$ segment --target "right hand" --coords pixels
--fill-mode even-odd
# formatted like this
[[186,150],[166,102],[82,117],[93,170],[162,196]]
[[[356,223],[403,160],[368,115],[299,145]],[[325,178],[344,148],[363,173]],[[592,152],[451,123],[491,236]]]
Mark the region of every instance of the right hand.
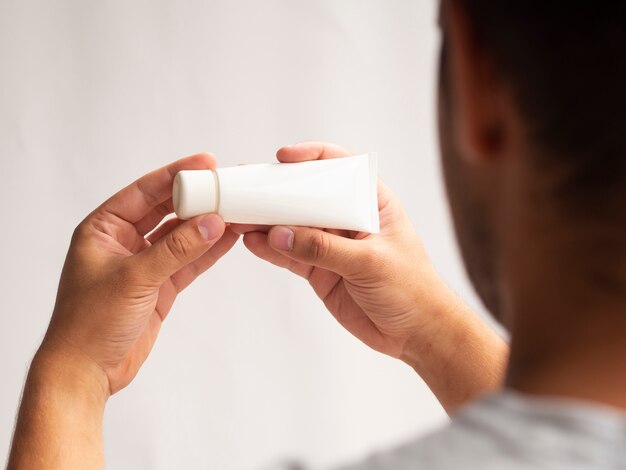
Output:
[[[247,248],[257,256],[307,279],[318,296],[343,327],[373,349],[395,357],[403,357],[408,345],[414,345],[417,337],[421,337],[454,296],[450,292],[440,279],[427,257],[419,238],[399,202],[389,189],[379,180],[378,187],[378,199],[381,230],[379,234],[374,234],[300,227],[269,227],[232,224],[232,230],[244,235],[243,241]],[[348,151],[335,145],[319,143],[304,143],[282,148],[276,153],[280,162],[294,162],[350,156]]]

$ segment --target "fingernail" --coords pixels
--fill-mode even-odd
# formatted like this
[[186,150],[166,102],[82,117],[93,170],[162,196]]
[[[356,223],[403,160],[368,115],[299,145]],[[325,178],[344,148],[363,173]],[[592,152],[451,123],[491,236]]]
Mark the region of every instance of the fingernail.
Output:
[[206,240],[212,240],[220,236],[223,230],[224,223],[220,217],[214,214],[210,214],[201,218],[198,224],[198,229],[202,236]]
[[294,232],[290,229],[286,227],[276,227],[271,230],[269,238],[270,246],[277,250],[286,251],[291,251],[293,247],[294,237]]

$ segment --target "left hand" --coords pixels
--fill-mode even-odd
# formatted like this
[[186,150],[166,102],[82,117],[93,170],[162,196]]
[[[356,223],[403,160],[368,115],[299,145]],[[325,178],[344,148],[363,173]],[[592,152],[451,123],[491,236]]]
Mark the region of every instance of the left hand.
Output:
[[[250,251],[259,257],[306,279],[327,308],[344,328],[373,349],[400,359],[411,365],[426,382],[448,412],[454,411],[479,394],[499,388],[503,376],[508,350],[506,344],[446,286],[430,262],[419,238],[399,201],[386,186],[378,181],[378,196],[380,233],[374,234],[341,230],[324,230],[300,226],[276,227],[242,224],[232,224],[232,230],[244,235],[243,242]],[[349,156],[349,152],[333,143],[305,142],[280,149],[277,154],[278,161],[288,163]]]
[[173,178],[179,170],[215,168],[216,162],[212,155],[200,154],[180,160],[146,175],[120,191],[95,210],[76,228],[62,273],[52,320],[36,359],[60,358],[58,362],[76,364],[84,369],[84,374],[99,374],[98,381],[103,387],[105,398],[129,384],[147,357],[157,337],[159,330],[177,295],[199,275],[210,267],[233,246],[238,238],[217,215],[204,215],[185,222],[174,217],[146,237],[173,210],[171,194]]

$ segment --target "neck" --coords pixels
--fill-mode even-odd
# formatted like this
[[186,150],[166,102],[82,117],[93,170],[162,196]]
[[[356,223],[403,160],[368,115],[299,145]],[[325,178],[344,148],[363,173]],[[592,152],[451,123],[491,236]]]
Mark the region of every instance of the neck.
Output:
[[[523,217],[510,227],[508,248],[503,267],[503,276],[508,289],[506,296],[506,320],[511,330],[511,351],[506,383],[509,387],[531,394],[561,396],[598,402],[626,410],[626,372],[626,275],[622,272],[624,264],[620,258],[621,236],[608,236],[593,224],[567,227],[563,224],[547,225],[529,217]],[[545,210],[540,212],[542,217],[547,215]]]
[[[517,321],[513,331],[510,358],[506,381],[507,386],[531,394],[559,396],[598,402],[626,410],[626,375],[623,370],[626,359],[626,341],[624,337],[626,322],[622,318],[626,312],[626,305],[616,311],[606,305],[590,306],[583,311],[563,304],[559,308],[562,315],[547,316],[540,320],[536,316],[526,321]],[[549,313],[536,310],[532,313]],[[612,322],[608,317],[614,317]],[[586,322],[579,319],[586,318]]]

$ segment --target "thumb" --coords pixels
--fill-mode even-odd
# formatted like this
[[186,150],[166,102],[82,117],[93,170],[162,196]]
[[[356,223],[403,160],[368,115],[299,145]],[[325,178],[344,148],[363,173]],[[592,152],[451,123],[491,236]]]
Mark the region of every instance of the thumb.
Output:
[[329,233],[319,229],[304,227],[291,227],[275,226],[268,232],[268,242],[271,248],[295,260],[332,271],[343,276],[347,276],[355,272],[355,265],[359,263],[365,251],[360,240],[354,240]]
[[160,239],[153,245],[134,256],[135,260],[145,277],[159,283],[164,281],[179,270],[201,256],[218,241],[224,232],[225,225],[221,217],[215,214],[209,214],[194,218],[180,225]]

